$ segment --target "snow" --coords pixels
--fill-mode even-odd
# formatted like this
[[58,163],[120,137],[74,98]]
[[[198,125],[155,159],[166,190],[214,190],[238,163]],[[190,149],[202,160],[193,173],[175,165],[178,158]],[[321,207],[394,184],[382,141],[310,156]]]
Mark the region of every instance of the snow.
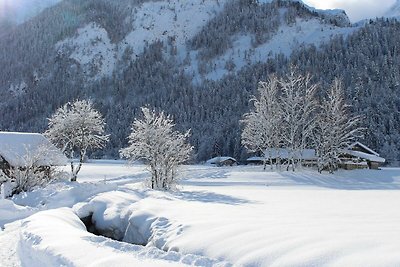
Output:
[[112,43],[106,30],[97,24],[92,22],[77,31],[76,36],[67,39],[57,43],[56,46],[58,53],[70,53],[69,58],[74,60],[84,67],[86,76],[92,79],[98,79],[103,77],[112,75],[117,61],[116,56],[116,52],[117,46]]
[[27,217],[31,215],[35,212],[33,208],[20,206],[15,204],[13,201],[5,199],[0,199],[0,209],[1,213],[0,220],[0,229],[4,227],[5,224]]
[[379,157],[379,154],[375,151],[365,145],[360,142],[356,142],[352,144],[347,148],[352,149],[353,149],[357,146],[359,146],[365,150],[369,152],[369,153]]
[[175,44],[182,60],[186,55],[186,42],[192,38],[206,25],[209,20],[218,14],[222,10],[226,0],[213,1],[195,0],[189,1],[172,0],[168,1],[146,2],[136,9],[134,16],[135,19],[133,23],[134,30],[121,42],[122,46],[120,50],[122,53],[126,47],[131,47],[134,53],[134,57],[141,54],[146,46],[158,40],[162,41],[166,41],[171,37],[175,39]]
[[[56,49],[62,54],[66,54],[84,68],[86,76],[90,79],[98,80],[103,77],[112,75],[116,67],[117,61],[121,60],[127,48],[133,51],[132,60],[136,60],[148,45],[160,40],[169,47],[174,46],[177,52],[177,60],[187,75],[194,75],[194,82],[201,83],[203,79],[218,80],[231,73],[226,69],[226,62],[233,62],[235,66],[234,73],[240,71],[243,67],[265,61],[281,53],[288,57],[296,49],[302,46],[314,45],[318,46],[330,40],[333,36],[340,35],[346,36],[358,28],[345,23],[339,27],[323,22],[318,18],[306,20],[300,19],[293,25],[282,25],[271,40],[254,48],[251,41],[252,37],[249,33],[241,33],[232,37],[233,43],[232,48],[228,49],[225,53],[209,62],[212,67],[212,71],[201,76],[198,69],[199,63],[197,57],[198,51],[190,51],[187,44],[209,21],[222,11],[226,0],[212,1],[197,0],[187,1],[173,0],[169,1],[150,1],[134,7],[132,13],[132,22],[133,30],[126,35],[119,43],[112,43],[106,30],[94,22],[79,29],[76,35],[56,44]],[[345,21],[347,17],[341,10],[315,10],[327,18],[334,17]],[[313,8],[306,6],[314,12]]]
[[[10,165],[20,167],[26,166],[28,160],[31,160],[30,157],[39,156],[37,163],[40,166],[63,166],[67,164],[68,160],[64,155],[41,134],[33,133],[0,132],[0,156],[4,158]],[[43,152],[43,155],[35,155],[42,152]]]
[[205,162],[208,164],[217,164],[222,163],[226,161],[231,161],[236,162],[236,159],[235,159],[231,157],[225,156],[220,156],[222,157],[217,157],[210,159]]
[[134,8],[132,16],[134,18],[132,22],[133,29],[123,40],[118,43],[112,43],[106,30],[95,23],[91,23],[79,29],[75,36],[56,43],[56,50],[61,54],[66,54],[80,65],[84,67],[85,71],[86,77],[93,80],[97,80],[111,75],[115,69],[117,60],[122,58],[124,52],[128,47],[132,49],[133,53],[132,60],[134,60],[141,54],[148,45],[158,41],[162,41],[167,42],[170,38],[174,39],[174,44],[177,48],[178,53],[178,57],[182,62],[186,56],[186,45],[187,41],[194,37],[210,19],[217,15],[222,9],[226,0],[210,1],[198,0],[186,1],[173,0],[169,1],[153,1],[142,4]]
[[184,256],[174,252],[163,252],[152,247],[147,248],[139,246],[122,243],[88,233],[85,226],[71,209],[63,208],[61,209],[51,210],[38,213],[23,221],[21,229],[20,252],[23,265],[28,266],[125,266],[177,266],[192,265],[211,266],[211,264],[216,264],[213,266],[226,266],[226,264],[221,264],[217,261],[210,261],[200,256],[190,255]]
[[245,66],[261,62],[266,62],[268,59],[273,58],[278,54],[282,54],[289,57],[293,51],[303,46],[315,45],[317,47],[324,43],[328,42],[333,37],[337,35],[347,36],[356,30],[356,27],[338,27],[327,24],[323,24],[319,19],[312,19],[306,20],[297,18],[297,22],[293,25],[284,25],[280,27],[275,35],[268,41],[254,48],[251,41],[252,36],[248,34],[239,34],[233,37],[234,41],[232,47],[226,51],[224,55],[218,57],[211,62],[211,66],[214,66],[212,71],[206,74],[206,79],[213,80],[219,80],[229,73],[225,66],[227,61],[233,61],[235,68],[235,72],[240,71]]
[[[265,158],[271,158],[273,159],[278,158],[285,159],[289,159],[290,155],[290,153],[289,149],[281,148],[270,148],[265,151]],[[312,160],[316,160],[317,158],[315,149],[303,149],[299,151],[293,151],[293,156],[291,156],[295,159]]]
[[384,158],[374,155],[373,155],[366,153],[363,152],[346,149],[347,150],[343,150],[343,153],[351,155],[361,159],[365,159],[373,162],[384,163],[385,163],[386,160]]
[[[6,266],[57,266],[61,265],[72,266],[161,266],[165,265],[226,266],[233,264],[237,266],[398,266],[400,262],[400,212],[397,204],[400,200],[400,169],[386,168],[380,171],[366,170],[340,171],[333,175],[306,169],[295,172],[264,172],[261,166],[245,166],[214,168],[209,166],[187,166],[182,174],[183,180],[179,190],[174,192],[155,191],[144,188],[141,182],[146,177],[145,166],[139,165],[128,167],[123,162],[101,161],[84,165],[77,183],[61,182],[7,200],[0,206],[0,218],[15,211],[21,215],[4,222],[10,222],[0,234],[0,255]],[[145,244],[146,246],[131,245],[88,233],[79,218],[91,215],[96,227],[121,240]],[[105,180],[102,174],[108,175]]]

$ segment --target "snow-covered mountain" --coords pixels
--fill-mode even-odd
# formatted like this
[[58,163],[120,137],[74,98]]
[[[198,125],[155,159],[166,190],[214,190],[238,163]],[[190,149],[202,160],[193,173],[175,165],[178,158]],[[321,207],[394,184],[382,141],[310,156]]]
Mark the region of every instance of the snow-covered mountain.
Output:
[[[205,79],[217,80],[234,71],[239,71],[245,66],[265,61],[279,53],[289,56],[292,50],[299,46],[313,44],[318,46],[322,43],[330,40],[332,36],[340,34],[346,35],[354,30],[350,25],[348,18],[343,11],[326,11],[316,10],[305,5],[300,1],[266,1],[258,7],[253,6],[249,9],[246,1],[211,0],[207,1],[197,0],[186,2],[173,0],[169,1],[147,2],[131,7],[132,11],[126,18],[131,28],[120,40],[114,43],[108,31],[98,23],[92,21],[78,28],[75,35],[58,42],[55,46],[59,54],[67,55],[85,69],[88,79],[99,79],[105,76],[110,76],[115,70],[125,51],[129,50],[131,59],[139,58],[147,46],[157,41],[162,42],[173,50],[173,54],[184,72],[192,76],[197,83]],[[260,18],[262,24],[271,24],[270,29],[264,28],[256,29],[257,26],[251,25],[252,29],[227,29],[221,29],[227,40],[226,45],[221,51],[202,61],[201,53],[211,49],[207,47],[214,38],[207,38],[209,32],[204,29],[226,15],[235,17],[236,7],[241,5],[248,9],[247,13],[262,17],[260,12],[270,12],[272,16],[268,18]],[[198,44],[204,37],[208,43]],[[187,46],[187,44],[196,42],[197,44]]]
[[[118,154],[118,149],[126,145],[126,139],[133,116],[142,105],[149,105],[161,108],[174,115],[181,128],[193,128],[192,142],[196,145],[197,158],[203,159],[213,153],[220,153],[240,157],[243,152],[240,142],[240,118],[248,109],[248,101],[256,89],[258,81],[266,79],[270,73],[283,71],[291,64],[297,65],[304,71],[312,72],[323,83],[330,83],[334,77],[342,77],[352,97],[360,97],[360,84],[367,86],[369,91],[380,88],[381,84],[367,84],[372,81],[378,83],[380,78],[353,78],[362,75],[372,76],[379,71],[361,74],[372,61],[357,61],[369,57],[372,50],[367,47],[377,35],[385,34],[384,38],[376,38],[375,43],[390,38],[395,42],[396,35],[390,25],[352,25],[343,10],[317,10],[297,0],[194,0],[190,1],[172,0],[121,0],[117,1],[101,0],[63,0],[8,32],[4,32],[0,39],[0,66],[8,66],[0,69],[0,108],[5,111],[0,118],[0,129],[10,130],[42,131],[46,126],[46,118],[58,107],[68,101],[79,98],[91,98],[99,105],[108,122],[109,131],[113,133],[110,146],[105,153],[114,156]],[[392,140],[385,140],[387,128],[380,120],[374,120],[370,127],[383,128],[366,143],[379,150],[380,142],[386,142],[389,150]],[[357,101],[357,110],[373,120],[373,110],[363,107],[367,100]],[[374,45],[386,50],[372,55],[390,55],[395,62],[397,58],[386,45],[378,43]],[[394,86],[398,83],[395,76],[384,81]],[[396,64],[385,64],[385,68],[399,66]],[[397,98],[388,95],[389,103]],[[386,69],[392,74],[397,70]],[[388,111],[384,114],[395,114]],[[371,91],[365,97],[370,97]]]

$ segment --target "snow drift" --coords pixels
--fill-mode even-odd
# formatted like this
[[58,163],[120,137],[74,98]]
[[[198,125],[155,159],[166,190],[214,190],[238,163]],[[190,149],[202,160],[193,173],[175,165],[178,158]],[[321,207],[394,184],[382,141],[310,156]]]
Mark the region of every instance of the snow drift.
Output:
[[21,229],[21,237],[19,247],[19,254],[23,265],[28,266],[143,266],[228,266],[228,264],[193,255],[184,255],[174,252],[164,252],[155,248],[138,246],[114,241],[104,237],[94,235],[86,231],[85,225],[81,221],[77,215],[69,208],[61,208],[63,209],[51,210],[38,213],[23,221]]

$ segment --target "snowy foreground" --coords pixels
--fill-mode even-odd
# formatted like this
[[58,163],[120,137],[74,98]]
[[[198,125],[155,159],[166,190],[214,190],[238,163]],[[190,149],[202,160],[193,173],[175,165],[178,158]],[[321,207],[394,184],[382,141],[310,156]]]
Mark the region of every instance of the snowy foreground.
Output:
[[[12,200],[0,200],[0,266],[218,266],[400,266],[400,169],[341,171],[335,175],[319,174],[306,170],[295,173],[262,172],[262,167],[243,167],[221,168],[202,166],[185,167],[182,184],[177,192],[169,193],[152,191],[144,188],[141,182],[147,175],[143,166],[127,167],[119,161],[114,163],[105,161],[84,165],[78,183],[67,182],[52,184],[48,188],[17,196]],[[89,233],[80,218],[90,218],[99,232],[122,242]]]

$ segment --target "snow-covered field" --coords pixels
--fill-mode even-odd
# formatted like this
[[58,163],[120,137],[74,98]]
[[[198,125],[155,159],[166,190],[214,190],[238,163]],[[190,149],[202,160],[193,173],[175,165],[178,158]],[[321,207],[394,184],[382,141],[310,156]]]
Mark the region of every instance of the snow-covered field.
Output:
[[[261,167],[256,166],[220,168],[205,166],[188,166],[184,168],[181,184],[176,192],[160,192],[146,189],[141,182],[148,176],[143,165],[128,167],[122,162],[102,161],[84,165],[77,184],[66,182],[53,184],[44,189],[17,196],[11,200],[0,200],[0,266],[178,266],[182,265],[207,266],[400,266],[400,169],[341,171],[334,175],[320,174],[310,170],[295,172],[263,172]],[[88,233],[80,218],[91,217],[95,227],[103,234],[125,242],[121,242]],[[129,243],[141,244],[146,246],[134,245]]]

